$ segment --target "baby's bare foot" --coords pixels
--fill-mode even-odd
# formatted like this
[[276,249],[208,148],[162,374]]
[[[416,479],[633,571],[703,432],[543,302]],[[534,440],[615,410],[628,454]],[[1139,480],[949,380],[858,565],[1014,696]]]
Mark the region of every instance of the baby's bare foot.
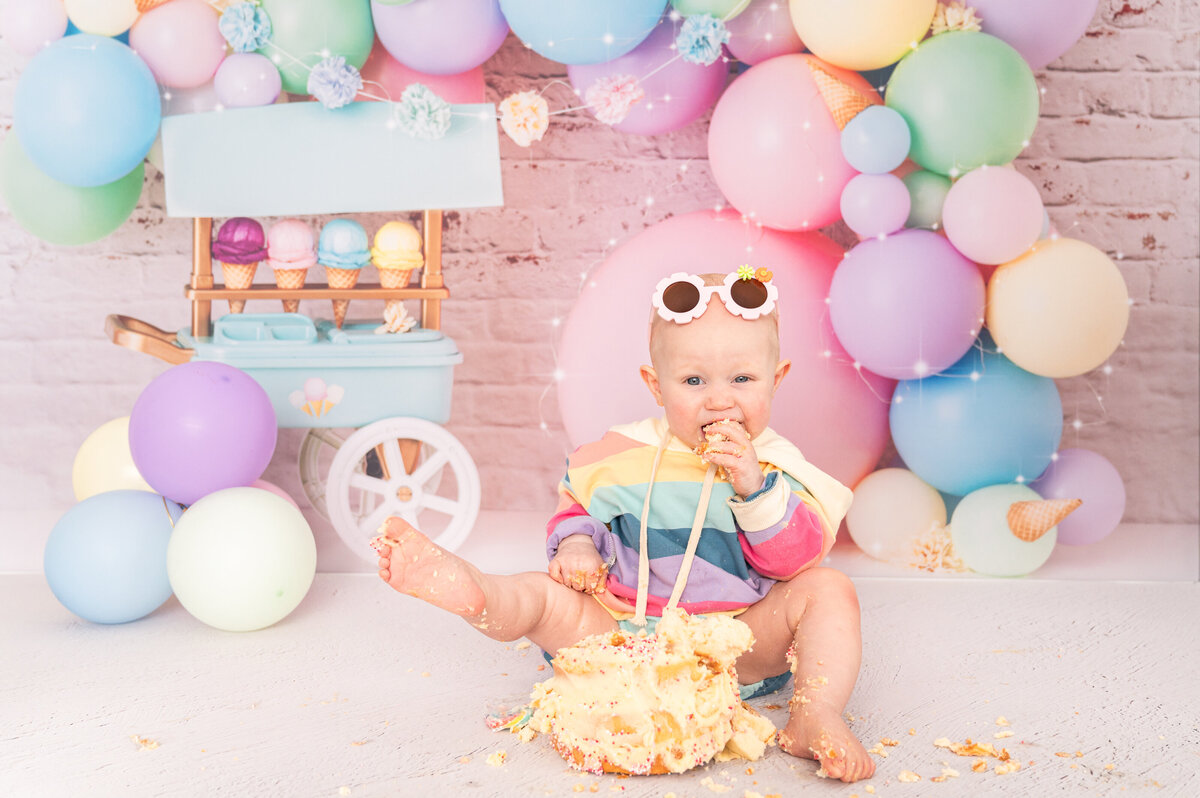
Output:
[[485,610],[485,596],[478,579],[480,573],[467,562],[436,545],[428,538],[402,519],[393,516],[387,520],[380,553],[379,576],[397,591],[420,599],[465,618],[477,618]]
[[782,749],[796,756],[818,760],[826,776],[848,783],[871,777],[875,771],[875,763],[868,752],[846,725],[838,710],[811,702],[794,711],[786,727],[779,733],[778,742]]

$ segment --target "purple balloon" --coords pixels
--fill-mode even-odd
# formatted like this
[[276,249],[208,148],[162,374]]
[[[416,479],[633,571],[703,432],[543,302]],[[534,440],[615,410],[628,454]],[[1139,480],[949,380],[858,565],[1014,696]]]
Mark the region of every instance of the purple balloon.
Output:
[[269,105],[275,102],[282,89],[282,79],[279,71],[269,58],[258,53],[231,53],[222,62],[215,73],[213,84],[217,98],[227,107],[252,107]]
[[889,234],[899,230],[905,226],[911,207],[911,198],[903,180],[891,174],[860,174],[851,179],[844,188],[840,200],[840,209],[845,222],[855,233],[865,238]]
[[848,353],[865,368],[877,374],[897,379],[917,379],[933,375],[953,365],[971,348],[983,324],[985,285],[977,267],[940,236],[926,230],[908,229],[880,239],[865,239],[848,252],[834,274],[829,293],[830,317],[835,334]]
[[434,75],[455,75],[473,69],[481,64],[498,50],[510,30],[497,0],[417,0],[401,5],[389,5],[373,0],[371,5],[376,35],[393,58],[413,70]]
[[633,105],[628,116],[612,127],[621,132],[645,135],[653,135],[677,129],[701,117],[714,103],[724,88],[728,74],[728,64],[719,59],[710,65],[693,64],[677,57],[673,46],[676,34],[673,25],[661,22],[648,37],[631,51],[613,60],[598,64],[574,64],[568,66],[568,76],[574,88],[584,97],[591,86],[600,78],[619,75],[631,75],[638,78],[646,96]]
[[1003,40],[1019,52],[1033,70],[1041,69],[1064,54],[1085,32],[1096,12],[1098,0],[973,0],[968,4],[975,9],[981,20],[982,31]]
[[277,432],[276,417],[268,394],[250,375],[236,368],[219,362],[193,361],[173,367],[156,378],[141,392],[130,414],[129,440],[132,457],[140,474],[155,491],[179,503],[189,505],[205,495],[221,489],[249,485],[261,476],[273,454]]
[[1110,461],[1098,453],[1077,447],[1059,450],[1046,470],[1030,486],[1045,499],[1082,499],[1082,504],[1057,525],[1057,542],[1068,545],[1083,545],[1096,542],[1110,534],[1121,521],[1125,509],[1126,495],[1122,478]]

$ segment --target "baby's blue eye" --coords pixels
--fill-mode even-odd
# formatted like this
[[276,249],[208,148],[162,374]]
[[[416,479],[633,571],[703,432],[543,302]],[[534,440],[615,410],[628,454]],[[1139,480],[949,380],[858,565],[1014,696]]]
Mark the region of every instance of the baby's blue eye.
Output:
[[740,375],[734,378],[734,383],[744,383],[750,381],[750,377],[744,375]]
[[701,384],[700,377],[692,376],[685,379],[685,384],[692,386],[697,386]]

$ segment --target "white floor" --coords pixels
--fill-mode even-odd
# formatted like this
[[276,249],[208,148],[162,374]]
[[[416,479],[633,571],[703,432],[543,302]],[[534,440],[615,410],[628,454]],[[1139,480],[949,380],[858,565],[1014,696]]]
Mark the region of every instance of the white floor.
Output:
[[[813,764],[771,750],[762,762],[717,764],[679,776],[633,778],[595,777],[569,770],[541,738],[527,744],[483,725],[485,712],[522,701],[534,682],[549,676],[536,649],[489,641],[464,624],[386,587],[369,574],[320,574],[307,598],[291,616],[270,629],[244,634],[219,632],[195,621],[175,600],[141,621],[109,628],[82,622],[56,603],[40,575],[0,575],[0,796],[483,796],[621,794],[630,796],[783,795],[866,796],[868,784],[844,785],[815,778]],[[1174,569],[1152,568],[1159,580],[1169,571],[1177,581],[1113,580],[1094,573],[1101,563],[1054,562],[1029,580],[864,575],[873,566],[846,550],[834,553],[858,584],[864,619],[864,668],[848,710],[854,729],[870,747],[886,736],[897,740],[869,783],[875,795],[924,796],[1200,795],[1200,689],[1195,681],[1200,655],[1200,608],[1195,529],[1122,529],[1129,550],[1148,533],[1176,547],[1171,559],[1188,560]],[[497,570],[519,570],[541,548],[536,537],[498,533],[471,539],[460,552]],[[1008,775],[971,772],[972,761],[931,745],[938,738],[985,740],[1006,748],[1026,766]],[[524,529],[527,518],[487,519],[483,529]],[[785,696],[754,701],[780,724]],[[945,783],[933,783],[945,762],[962,775]],[[506,750],[505,765],[488,766],[488,755]],[[918,784],[897,781],[903,769],[922,776]]]

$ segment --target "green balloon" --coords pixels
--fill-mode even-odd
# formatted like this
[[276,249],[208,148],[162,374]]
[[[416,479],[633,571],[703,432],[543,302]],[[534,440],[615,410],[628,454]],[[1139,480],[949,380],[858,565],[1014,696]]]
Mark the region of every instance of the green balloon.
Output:
[[906,228],[922,228],[934,230],[940,228],[942,220],[942,210],[945,198],[951,186],[951,181],[943,175],[925,170],[918,170],[908,174],[902,179],[909,192],[910,198],[910,212],[905,224]]
[[28,158],[14,131],[10,132],[0,149],[0,190],[14,219],[31,234],[50,243],[60,245],[82,245],[102,238],[113,232],[130,216],[137,204],[143,186],[144,164],[140,163],[127,175],[111,183],[93,187],[78,187],[62,183],[41,172]]
[[1013,161],[1027,144],[1037,123],[1040,93],[1028,64],[1014,48],[997,38],[981,32],[957,31],[940,34],[926,40],[898,63],[886,88],[886,104],[905,116],[912,134],[910,157],[923,168],[953,177],[985,164],[1002,165]]
[[700,14],[708,14],[726,22],[741,13],[749,4],[751,0],[671,0],[671,4],[675,11],[684,17]]
[[270,42],[258,51],[272,60],[281,72],[283,89],[293,94],[308,94],[307,83],[311,68],[328,56],[343,56],[348,64],[360,70],[372,49],[374,34],[370,0],[262,0],[261,5],[271,18],[272,34]]
[[955,509],[949,525],[954,552],[970,570],[987,575],[1003,577],[1018,576],[1030,573],[1043,565],[1051,555],[1057,539],[1057,527],[1053,527],[1039,539],[1029,542],[1015,536],[1009,528],[1007,514],[1013,502],[1040,501],[1042,497],[1029,487],[1017,484],[1001,484],[981,488],[964,496]]

